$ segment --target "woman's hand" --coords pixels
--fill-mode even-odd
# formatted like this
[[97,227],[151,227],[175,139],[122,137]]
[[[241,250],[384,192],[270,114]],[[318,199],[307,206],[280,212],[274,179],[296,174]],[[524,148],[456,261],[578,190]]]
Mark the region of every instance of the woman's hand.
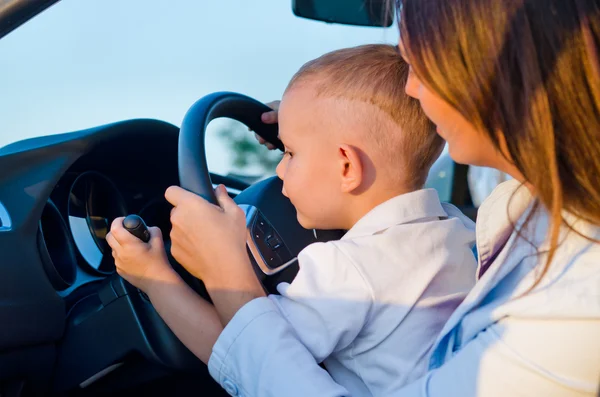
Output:
[[155,227],[148,228],[151,237],[148,243],[144,243],[125,229],[122,223],[124,218],[121,217],[114,220],[106,239],[111,248],[118,274],[136,287],[147,293],[151,287],[162,280],[168,272],[174,272],[168,260],[163,242],[162,234],[159,228]]
[[[266,124],[274,124],[278,122],[278,111],[280,103],[278,99],[277,101],[273,101],[266,104],[269,107],[273,109],[273,111],[267,112],[262,114],[261,117],[262,122]],[[268,149],[273,150],[277,148],[255,133],[255,136],[259,143],[266,146]]]

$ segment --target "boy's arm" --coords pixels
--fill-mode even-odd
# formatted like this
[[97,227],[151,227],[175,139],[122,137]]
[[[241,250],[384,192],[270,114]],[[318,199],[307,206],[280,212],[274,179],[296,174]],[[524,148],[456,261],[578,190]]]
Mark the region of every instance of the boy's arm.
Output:
[[162,272],[160,277],[155,278],[149,285],[146,292],[157,312],[185,346],[202,361],[207,365],[213,347],[223,328],[215,308],[189,287],[173,269],[169,267]]

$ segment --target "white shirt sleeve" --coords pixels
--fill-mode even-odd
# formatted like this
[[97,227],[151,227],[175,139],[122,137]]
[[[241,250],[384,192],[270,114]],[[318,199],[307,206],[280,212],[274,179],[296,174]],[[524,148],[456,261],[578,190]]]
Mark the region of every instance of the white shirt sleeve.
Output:
[[373,300],[373,292],[349,257],[332,243],[316,243],[309,246],[300,253],[299,258],[300,269],[292,284],[283,283],[278,286],[279,295],[269,296],[293,328],[299,340],[304,344],[319,363],[335,352],[347,347],[354,340],[365,324],[369,315]]

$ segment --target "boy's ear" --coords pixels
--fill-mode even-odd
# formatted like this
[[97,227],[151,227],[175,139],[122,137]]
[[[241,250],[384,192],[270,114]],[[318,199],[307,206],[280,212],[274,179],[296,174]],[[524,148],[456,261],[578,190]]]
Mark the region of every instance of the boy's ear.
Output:
[[353,192],[361,186],[363,181],[363,164],[359,152],[355,147],[345,144],[341,144],[338,148],[338,154],[341,176],[341,186],[342,192],[347,193]]

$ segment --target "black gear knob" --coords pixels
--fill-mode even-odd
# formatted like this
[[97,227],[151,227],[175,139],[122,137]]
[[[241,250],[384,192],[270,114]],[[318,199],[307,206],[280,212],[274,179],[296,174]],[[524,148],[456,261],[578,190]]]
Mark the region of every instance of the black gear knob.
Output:
[[127,230],[133,235],[145,243],[149,242],[150,238],[151,237],[147,226],[141,217],[137,215],[128,215],[123,221],[123,227]]

